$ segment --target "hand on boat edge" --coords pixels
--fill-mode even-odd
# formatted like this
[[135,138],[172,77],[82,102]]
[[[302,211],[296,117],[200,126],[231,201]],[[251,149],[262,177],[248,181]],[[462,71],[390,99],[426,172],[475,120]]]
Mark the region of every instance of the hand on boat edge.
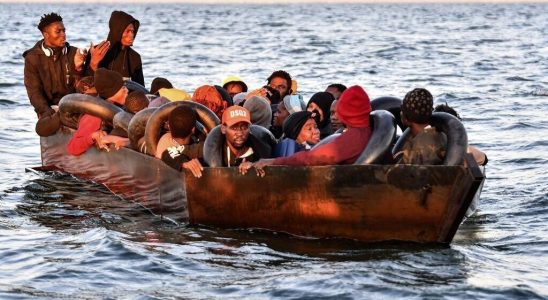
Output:
[[189,161],[182,164],[182,166],[183,168],[191,171],[193,175],[197,178],[200,178],[202,175],[203,167],[198,159],[193,159]]
[[253,164],[252,166],[256,169],[257,175],[257,176],[264,177],[266,174],[264,168],[266,166],[272,165],[274,159],[260,159],[260,160],[254,163]]

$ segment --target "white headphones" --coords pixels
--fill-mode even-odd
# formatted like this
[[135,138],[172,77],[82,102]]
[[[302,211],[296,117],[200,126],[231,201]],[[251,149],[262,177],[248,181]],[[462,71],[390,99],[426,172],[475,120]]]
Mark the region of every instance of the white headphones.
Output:
[[[42,50],[47,57],[49,57],[53,55],[54,51],[49,47],[47,47],[42,41],[41,48]],[[62,53],[64,55],[66,55],[68,50],[66,46],[67,45],[63,46]]]

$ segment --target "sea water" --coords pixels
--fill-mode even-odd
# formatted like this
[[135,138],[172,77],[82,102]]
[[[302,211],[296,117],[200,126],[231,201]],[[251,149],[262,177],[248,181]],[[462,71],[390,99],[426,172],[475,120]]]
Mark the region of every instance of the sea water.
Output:
[[[365,4],[271,5],[97,4],[0,4],[0,206],[0,298],[122,298],[126,299],[297,298],[370,298],[531,299],[548,297],[548,79],[548,4],[489,5],[485,4]],[[220,84],[225,76],[235,74],[244,79],[251,88],[261,87],[273,70],[286,69],[298,82],[298,90],[305,100],[331,83],[363,86],[372,98],[383,96],[403,97],[408,90],[423,86],[433,93],[436,104],[447,103],[460,112],[471,143],[487,153],[489,161],[479,212],[462,224],[450,247],[399,243],[366,244],[349,241],[305,239],[280,234],[242,230],[226,230],[169,223],[114,195],[101,186],[60,173],[24,172],[27,167],[40,166],[40,145],[34,130],[36,118],[23,86],[23,52],[42,37],[36,26],[42,14],[56,11],[63,16],[69,43],[82,49],[107,37],[109,14],[115,9],[127,11],[142,22],[133,48],[141,54],[147,87],[156,76],[167,77],[175,86],[190,92],[202,84]]]

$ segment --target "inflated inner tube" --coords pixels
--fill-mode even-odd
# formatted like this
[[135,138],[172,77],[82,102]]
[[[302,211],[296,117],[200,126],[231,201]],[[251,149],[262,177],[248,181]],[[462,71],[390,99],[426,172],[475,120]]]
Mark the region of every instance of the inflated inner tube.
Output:
[[[223,160],[222,156],[224,141],[224,137],[221,131],[221,125],[218,125],[210,131],[205,140],[204,144],[203,155],[204,160],[209,167],[223,167]],[[250,134],[269,145],[272,152],[275,147],[276,143],[275,138],[271,132],[265,128],[261,126],[255,125],[250,125]]]
[[396,123],[393,114],[385,110],[376,110],[371,112],[370,117],[373,129],[372,134],[367,145],[358,158],[354,163],[355,165],[368,164],[377,164],[382,163],[386,155],[389,153],[390,149],[394,142],[396,137]]
[[141,84],[131,80],[126,80],[124,83],[124,85],[128,88],[129,92],[136,91],[140,91],[144,93],[144,94],[148,94],[150,93],[147,88],[142,85]]
[[129,131],[129,124],[134,114],[125,111],[121,111],[114,116],[113,121],[113,131],[116,131],[117,135],[125,137],[129,137],[128,129]]
[[146,125],[151,115],[155,112],[157,108],[147,108],[138,112],[130,121],[128,127],[128,134],[130,142],[131,148],[138,151],[141,151],[141,147],[144,142],[145,141],[141,139],[144,137]]
[[161,136],[161,131],[165,123],[168,119],[170,112],[175,108],[179,106],[189,106],[195,109],[197,113],[197,122],[202,123],[208,132],[220,123],[219,118],[207,107],[199,103],[188,101],[177,101],[175,102],[168,103],[156,109],[156,111],[152,113],[146,125],[144,136],[145,137],[146,151],[147,154],[154,156],[156,152],[158,142]]
[[86,114],[92,115],[100,118],[109,124],[113,124],[113,119],[115,115],[123,110],[123,109],[103,99],[83,94],[75,93],[66,95],[59,101],[59,110],[61,119],[61,123],[65,126],[76,129],[78,128],[78,122],[81,115]]
[[224,138],[221,131],[221,125],[218,125],[210,131],[206,138],[204,143],[203,154],[203,158],[207,166],[212,167],[223,167],[222,151],[222,147],[224,143]]
[[400,114],[401,110],[402,100],[396,97],[384,96],[386,97],[381,97],[371,100],[371,106],[373,111],[378,110],[384,110],[388,111],[393,115],[398,126],[403,132],[408,126],[403,125]]
[[[441,112],[434,112],[431,117],[429,124],[433,127],[436,127],[437,130],[445,133],[447,137],[446,155],[442,164],[445,165],[464,165],[464,156],[466,153],[468,145],[467,134],[463,124],[455,117],[447,113]],[[392,150],[393,155],[401,151],[406,141],[411,135],[410,129],[406,129],[402,135],[398,140]]]

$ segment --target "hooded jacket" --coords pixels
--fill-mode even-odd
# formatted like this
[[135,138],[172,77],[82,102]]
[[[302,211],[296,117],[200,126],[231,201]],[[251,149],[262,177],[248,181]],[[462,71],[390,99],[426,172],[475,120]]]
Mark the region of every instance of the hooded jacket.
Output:
[[25,61],[24,70],[24,82],[29,99],[36,113],[41,117],[53,114],[52,105],[57,105],[60,99],[67,94],[75,92],[75,83],[81,74],[75,70],[74,59],[77,52],[77,48],[65,43],[65,47],[59,51],[60,53],[58,58],[54,60],[54,55],[47,56],[49,49],[42,49],[43,40],[40,40],[31,48],[25,51],[23,55]]
[[122,11],[113,11],[109,21],[109,28],[110,30],[107,39],[110,43],[110,47],[102,61],[99,64],[99,68],[103,67],[120,73],[125,78],[130,78],[131,80],[144,85],[144,80],[141,57],[133,48],[129,47],[122,49],[121,39],[125,29],[129,24],[133,24],[135,29],[135,38],[139,28],[140,22],[128,14]]

